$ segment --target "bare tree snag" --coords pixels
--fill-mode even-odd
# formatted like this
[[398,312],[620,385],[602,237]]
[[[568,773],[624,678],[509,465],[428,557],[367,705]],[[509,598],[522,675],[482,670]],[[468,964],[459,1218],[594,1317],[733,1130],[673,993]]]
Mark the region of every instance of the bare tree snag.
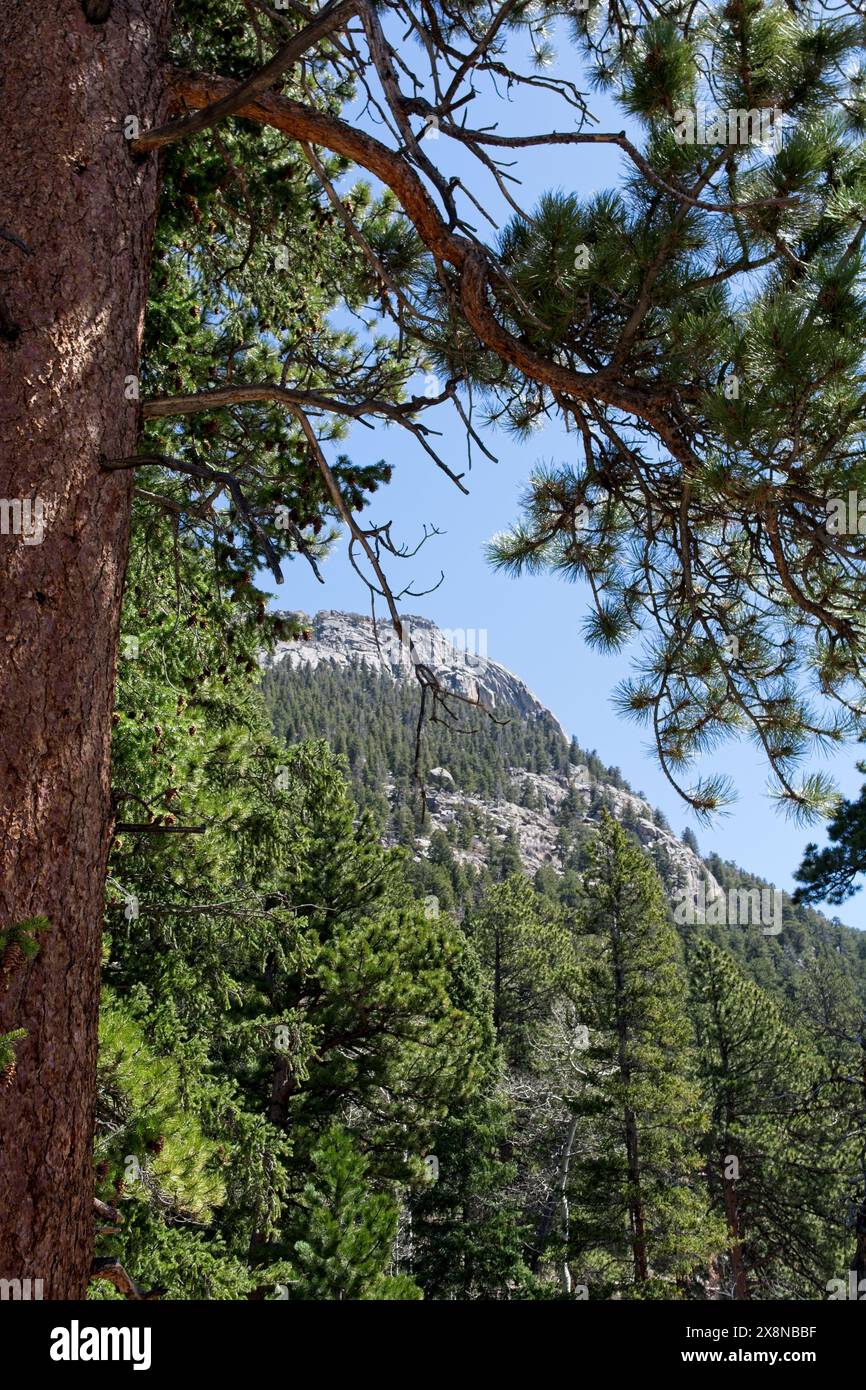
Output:
[[0,227],[0,280],[6,320],[17,328],[0,341],[0,500],[42,507],[42,531],[0,533],[0,678],[4,734],[0,748],[0,924],[9,925],[42,913],[51,921],[37,958],[15,974],[0,1001],[0,1032],[23,1027],[14,1083],[0,1094],[0,1278],[42,1278],[47,1299],[81,1299],[90,1276],[93,1232],[92,1154],[102,898],[111,825],[108,772],[112,694],[133,482],[131,476],[100,471],[100,455],[131,455],[138,439],[138,406],[128,380],[136,376],[158,192],[158,160],[135,161],[124,137],[125,117],[135,115],[145,129],[165,115],[162,72],[170,0],[116,0],[106,22],[87,22],[107,6],[73,0],[7,0],[0,8],[3,100],[0,104]]

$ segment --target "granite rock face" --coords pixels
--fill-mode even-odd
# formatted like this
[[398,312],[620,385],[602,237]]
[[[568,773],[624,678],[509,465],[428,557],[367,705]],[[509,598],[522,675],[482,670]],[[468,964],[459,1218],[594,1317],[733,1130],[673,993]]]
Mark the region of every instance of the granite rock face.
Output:
[[[495,710],[508,708],[529,717],[545,716],[556,720],[520,678],[486,656],[486,633],[472,629],[443,632],[427,618],[408,615],[404,620],[415,657],[434,671],[443,687]],[[370,617],[334,611],[320,611],[312,621],[312,639],[304,642],[289,641],[278,644],[266,665],[288,662],[292,667],[302,664],[316,668],[322,661],[344,666],[359,662],[402,681],[413,679],[413,660],[408,650],[401,645],[387,620],[379,620],[375,631]]]
[[[427,779],[427,796],[431,819],[436,828],[444,829],[457,818],[462,807],[468,809],[500,836],[514,835],[526,870],[531,874],[544,865],[557,869],[559,860],[557,849],[558,825],[557,812],[572,788],[584,804],[583,822],[590,825],[597,819],[590,811],[591,791],[588,769],[579,766],[570,769],[568,774],[539,774],[520,769],[512,769],[514,797],[490,801]],[[707,901],[723,892],[700,858],[673,833],[656,824],[649,803],[631,793],[595,779],[595,787],[604,791],[612,806],[612,814],[620,821],[626,820],[661,872],[694,901],[700,886],[703,882]],[[480,867],[484,860],[484,847],[480,839],[466,849],[452,845],[452,852],[459,861]],[[529,787],[538,810],[521,804]],[[422,854],[429,848],[429,837],[417,841]]]
[[[615,818],[628,824],[668,880],[694,899],[702,883],[708,899],[722,892],[702,860],[671,831],[657,824],[651,804],[633,793],[590,776],[588,768],[577,764],[562,774],[538,774],[522,768],[510,769],[512,785],[508,796],[494,801],[461,791],[447,767],[432,768],[426,777],[430,816],[435,828],[446,829],[463,807],[470,810],[497,835],[514,834],[525,867],[531,874],[545,864],[557,870],[558,810],[572,789],[583,806],[582,819],[589,825],[598,817],[591,809],[592,791],[601,791]],[[428,619],[410,616],[405,620],[416,657],[432,669],[443,686],[499,712],[516,711],[525,718],[551,720],[568,738],[558,721],[519,678],[486,655],[481,633],[444,633]],[[386,621],[379,621],[376,631],[369,616],[324,610],[311,621],[311,640],[283,642],[263,660],[266,667],[286,662],[293,670],[303,666],[315,669],[325,662],[346,668],[359,663],[399,681],[414,681],[413,662]],[[480,839],[467,848],[453,848],[456,858],[480,867],[485,851]],[[420,839],[417,851],[426,854],[430,839]]]

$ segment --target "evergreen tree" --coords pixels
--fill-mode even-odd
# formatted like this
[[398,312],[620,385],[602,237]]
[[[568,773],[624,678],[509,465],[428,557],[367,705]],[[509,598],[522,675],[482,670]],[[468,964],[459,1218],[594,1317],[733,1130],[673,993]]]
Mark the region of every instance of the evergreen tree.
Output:
[[[192,533],[220,587],[238,592],[291,555],[315,566],[338,521],[368,558],[404,554],[387,527],[365,530],[357,518],[391,466],[359,466],[339,448],[351,420],[388,420],[435,453],[421,411],[473,402],[521,435],[555,409],[577,430],[578,459],[532,479],[525,522],[495,547],[498,562],[586,578],[595,600],[586,639],[605,648],[623,644],[642,626],[654,633],[645,670],[621,692],[624,709],[651,722],[664,770],[700,813],[726,800],[722,777],[686,786],[681,770],[725,733],[750,728],[759,738],[782,797],[807,814],[828,806],[827,778],[797,773],[814,740],[844,738],[862,683],[862,536],[849,517],[825,545],[815,541],[852,490],[861,490],[863,105],[858,57],[863,29],[855,6],[832,14],[753,1],[650,16],[630,3],[570,17],[563,75],[544,77],[546,93],[569,113],[603,87],[633,121],[633,134],[591,132],[622,151],[627,169],[616,187],[584,200],[572,189],[543,196],[487,244],[465,221],[465,199],[482,201],[470,172],[459,186],[420,136],[426,128],[461,146],[482,180],[510,147],[583,144],[586,131],[505,135],[467,110],[509,49],[508,90],[533,89],[556,56],[544,24],[561,13],[556,4],[514,5],[494,25],[480,0],[442,1],[435,20],[410,0],[329,4],[320,12],[198,0],[150,0],[134,39],[107,4],[52,2],[4,12],[0,32],[9,77],[0,206],[3,282],[0,443],[6,503],[45,498],[49,517],[39,544],[14,544],[3,594],[6,724],[16,730],[0,803],[0,838],[13,849],[0,877],[3,923],[45,916],[51,925],[23,989],[0,999],[0,1034],[19,1038],[19,1067],[1,1097],[0,1250],[25,1248],[54,1296],[82,1296],[89,1266],[89,1129],[94,1103],[102,894],[114,814],[108,771],[113,677],[133,505],[149,510],[153,531]],[[386,35],[424,34],[428,100]],[[695,136],[696,113],[709,100],[722,102],[725,133]],[[787,133],[738,130],[766,110],[784,114]],[[348,105],[363,90],[384,117],[369,130]],[[814,673],[829,708],[814,716],[799,671]],[[443,389],[419,397],[412,378],[435,369]],[[353,167],[376,177],[381,197],[354,177]],[[501,791],[488,769],[478,769],[479,785]],[[44,92],[58,111],[46,127]]]
[[432,1138],[437,1176],[427,1187],[416,1192],[410,1202],[412,1247],[409,1269],[427,1297],[438,1300],[492,1300],[530,1296],[531,1281],[522,1257],[525,1242],[524,1215],[513,1187],[517,1166],[509,1156],[513,1119],[504,1099],[492,1085],[456,1107],[437,1127]]
[[422,1298],[421,1290],[406,1276],[387,1273],[398,1223],[398,1208],[392,1200],[383,1194],[371,1194],[365,1181],[368,1166],[345,1132],[335,1127],[326,1132],[311,1156],[312,1172],[298,1199],[299,1212],[295,1224],[303,1233],[292,1243],[298,1274],[289,1284],[291,1298],[322,1300],[409,1300]]
[[758,986],[744,977],[731,957],[712,942],[698,939],[690,954],[695,1020],[705,1098],[712,1116],[705,1147],[707,1179],[715,1208],[724,1215],[727,1231],[727,1289],[736,1299],[818,1296],[839,1267],[841,1155],[826,1108],[818,1105],[824,1073],[817,1053],[783,1021],[778,1006]]
[[683,830],[681,838],[683,843],[697,855],[700,853],[698,842],[694,831],[690,826],[686,826]]
[[568,990],[574,978],[572,937],[560,912],[535,894],[531,883],[521,874],[515,874],[490,889],[476,908],[468,914],[464,928],[479,957],[491,987],[493,1019],[498,1039],[510,1061],[526,1059],[535,1027],[547,1016],[552,1000]]
[[502,1055],[496,1041],[491,992],[474,951],[465,957],[459,981],[454,983],[462,1006],[478,1018],[483,1030],[479,1083],[473,1095],[457,1101],[437,1124],[430,1138],[431,1154],[427,1156],[428,1182],[412,1190],[408,1200],[409,1252],[407,1267],[428,1298],[440,1300],[493,1300],[524,1295],[531,1282],[523,1262],[524,1216],[513,1185],[517,1168],[511,1157],[514,1116],[502,1089],[504,1071]]
[[[859,691],[863,678],[863,633],[857,597],[864,543],[849,509],[849,492],[863,483],[850,461],[859,451],[864,300],[857,286],[862,270],[862,98],[855,49],[863,39],[852,11],[827,24],[819,14],[748,0],[710,8],[696,28],[673,10],[636,23],[631,40],[598,25],[595,9],[577,26],[594,53],[596,80],[613,94],[644,135],[644,175],[583,200],[568,189],[542,197],[530,221],[516,215],[500,240],[502,262],[535,315],[523,328],[535,353],[563,350],[567,363],[631,365],[640,382],[651,381],[661,403],[685,379],[692,405],[650,425],[637,408],[624,434],[612,398],[600,412],[577,401],[573,411],[584,445],[574,459],[534,470],[518,523],[490,546],[494,563],[512,573],[548,571],[587,583],[586,641],[604,651],[622,650],[647,623],[657,631],[637,674],[618,688],[618,708],[651,728],[658,760],[672,783],[699,814],[718,809],[732,796],[728,778],[717,772],[689,784],[683,774],[724,736],[753,731],[769,761],[778,795],[804,815],[825,812],[833,802],[824,774],[803,775],[799,765],[824,740],[845,737],[847,716],[833,701],[848,680]],[[537,396],[516,391],[509,404],[512,428],[522,433],[559,399],[563,384],[549,380]],[[830,700],[818,719],[794,670],[809,668]],[[813,536],[830,531],[832,543],[815,547]],[[851,97],[828,98],[838,81]],[[695,197],[679,200],[683,179]]]
[[628,835],[605,815],[592,855],[586,917],[581,936],[581,978],[576,1013],[587,1033],[585,1049],[578,1053],[573,1067],[579,1078],[566,1100],[574,1120],[573,1154],[567,1185],[571,1208],[569,1248],[604,1290],[619,1289],[631,1297],[676,1296],[676,1288],[707,1263],[718,1235],[701,1187],[699,1144],[706,1121],[690,1066],[691,1030],[686,1006],[687,994],[678,940],[669,922],[659,877]]
[[[828,827],[829,844],[821,849],[813,842],[807,845],[802,862],[795,876],[802,885],[795,894],[796,901],[804,903],[827,902],[834,904],[842,903],[860,889],[856,878],[866,870],[866,785],[856,800],[841,800],[834,808]],[[858,771],[866,774],[866,762],[857,762]]]
[[844,1136],[836,1151],[840,1175],[840,1189],[845,1201],[844,1225],[850,1245],[846,1265],[847,1274],[852,1272],[857,1286],[866,1276],[866,996],[858,993],[850,976],[845,973],[838,954],[828,939],[810,950],[804,963],[805,982],[797,997],[825,1066],[820,1095],[823,1103],[829,1102],[836,1120],[835,1130]]

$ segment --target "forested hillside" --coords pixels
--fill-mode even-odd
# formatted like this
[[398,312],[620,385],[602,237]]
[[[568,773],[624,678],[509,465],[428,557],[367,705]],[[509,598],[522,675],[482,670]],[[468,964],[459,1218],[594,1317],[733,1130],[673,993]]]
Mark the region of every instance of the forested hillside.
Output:
[[[709,853],[701,860],[692,850],[699,843],[691,830],[679,845],[662,813],[649,807],[641,793],[633,794],[620,770],[566,739],[552,712],[522,714],[514,707],[498,709],[496,719],[454,705],[455,720],[424,724],[422,747],[427,807],[423,809],[415,771],[415,740],[419,698],[413,684],[356,661],[310,663],[305,642],[298,642],[297,659],[273,662],[264,673],[263,690],[274,733],[289,743],[322,736],[345,763],[357,805],[375,815],[386,841],[424,850],[412,871],[451,909],[482,893],[489,874],[528,867],[537,888],[560,902],[578,897],[595,825],[606,809],[646,848],[670,896],[685,881],[696,882],[703,863],[709,893],[768,886],[759,876]],[[707,923],[700,929],[740,959],[759,983],[790,994],[804,954],[821,942],[828,943],[859,991],[866,989],[866,936],[796,902],[786,892],[782,900],[782,932],[764,935],[759,926],[735,928]],[[553,806],[543,800],[550,779],[559,777],[566,788]],[[549,820],[549,835],[533,836],[536,818]],[[533,813],[524,845],[522,811]],[[481,674],[481,661],[465,668],[471,678]],[[544,863],[537,865],[539,841],[548,852]],[[502,803],[514,813],[515,832],[503,811]],[[317,618],[308,631],[319,631]]]
[[[173,1298],[406,1299],[819,1298],[854,1258],[861,1190],[862,1098],[854,1081],[865,955],[858,935],[786,903],[783,934],[767,937],[756,928],[674,928],[667,888],[635,833],[617,824],[601,802],[566,812],[561,861],[527,875],[516,839],[491,835],[478,864],[461,859],[461,843],[485,837],[484,823],[431,829],[411,780],[413,691],[361,668],[272,669],[261,694],[256,601],[214,600],[196,548],[181,546],[176,573],[154,545],[137,551],[126,618],[127,648],[115,721],[115,795],[135,786],[114,844],[105,954],[95,1178],[101,1225],[98,1254],[112,1280],[90,1286],[108,1297],[129,1284]],[[548,776],[586,760],[551,721],[516,717],[462,737],[431,727],[427,754],[481,798],[507,795],[521,759]],[[600,787],[610,774],[590,755]],[[733,869],[711,862],[721,881]]]

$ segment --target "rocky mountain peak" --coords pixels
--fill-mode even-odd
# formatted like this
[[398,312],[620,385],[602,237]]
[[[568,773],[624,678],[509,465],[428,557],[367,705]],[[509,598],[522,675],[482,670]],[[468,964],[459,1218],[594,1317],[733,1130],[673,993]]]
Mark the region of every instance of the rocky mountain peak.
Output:
[[[522,680],[486,654],[486,631],[471,629],[440,630],[429,618],[408,614],[402,621],[415,658],[431,668],[444,688],[482,703],[492,710],[512,709],[525,716],[552,719],[565,737],[562,726]],[[388,619],[380,619],[375,626],[369,616],[326,610],[317,613],[311,623],[313,635],[309,641],[279,643],[270,660],[270,665],[286,661],[293,667],[304,665],[315,668],[322,660],[336,664],[361,663],[399,680],[414,680],[414,663],[407,645],[401,645]]]
[[[546,865],[555,869],[559,861],[558,842],[562,810],[567,799],[587,825],[599,819],[601,803],[637,836],[666,878],[695,900],[702,889],[711,898],[722,890],[699,856],[676,836],[646,800],[579,762],[564,772],[541,774],[522,767],[511,767],[509,792],[494,799],[476,796],[457,785],[449,768],[440,765],[427,771],[427,798],[432,828],[447,830],[466,808],[485,823],[495,836],[513,836],[529,874]],[[487,656],[485,633],[443,631],[427,618],[410,615],[403,620],[416,657],[431,667],[444,687],[481,702],[498,713],[515,713],[528,720],[545,720],[568,741],[563,727],[520,678]],[[265,669],[285,664],[292,670],[320,668],[327,664],[348,670],[360,666],[406,684],[415,680],[413,661],[386,620],[374,625],[369,616],[325,609],[310,620],[305,615],[283,614],[287,617],[301,616],[312,632],[310,640],[281,642],[264,660]],[[457,857],[478,867],[484,860],[481,842],[455,850]],[[418,841],[419,853],[427,853],[429,837]]]

